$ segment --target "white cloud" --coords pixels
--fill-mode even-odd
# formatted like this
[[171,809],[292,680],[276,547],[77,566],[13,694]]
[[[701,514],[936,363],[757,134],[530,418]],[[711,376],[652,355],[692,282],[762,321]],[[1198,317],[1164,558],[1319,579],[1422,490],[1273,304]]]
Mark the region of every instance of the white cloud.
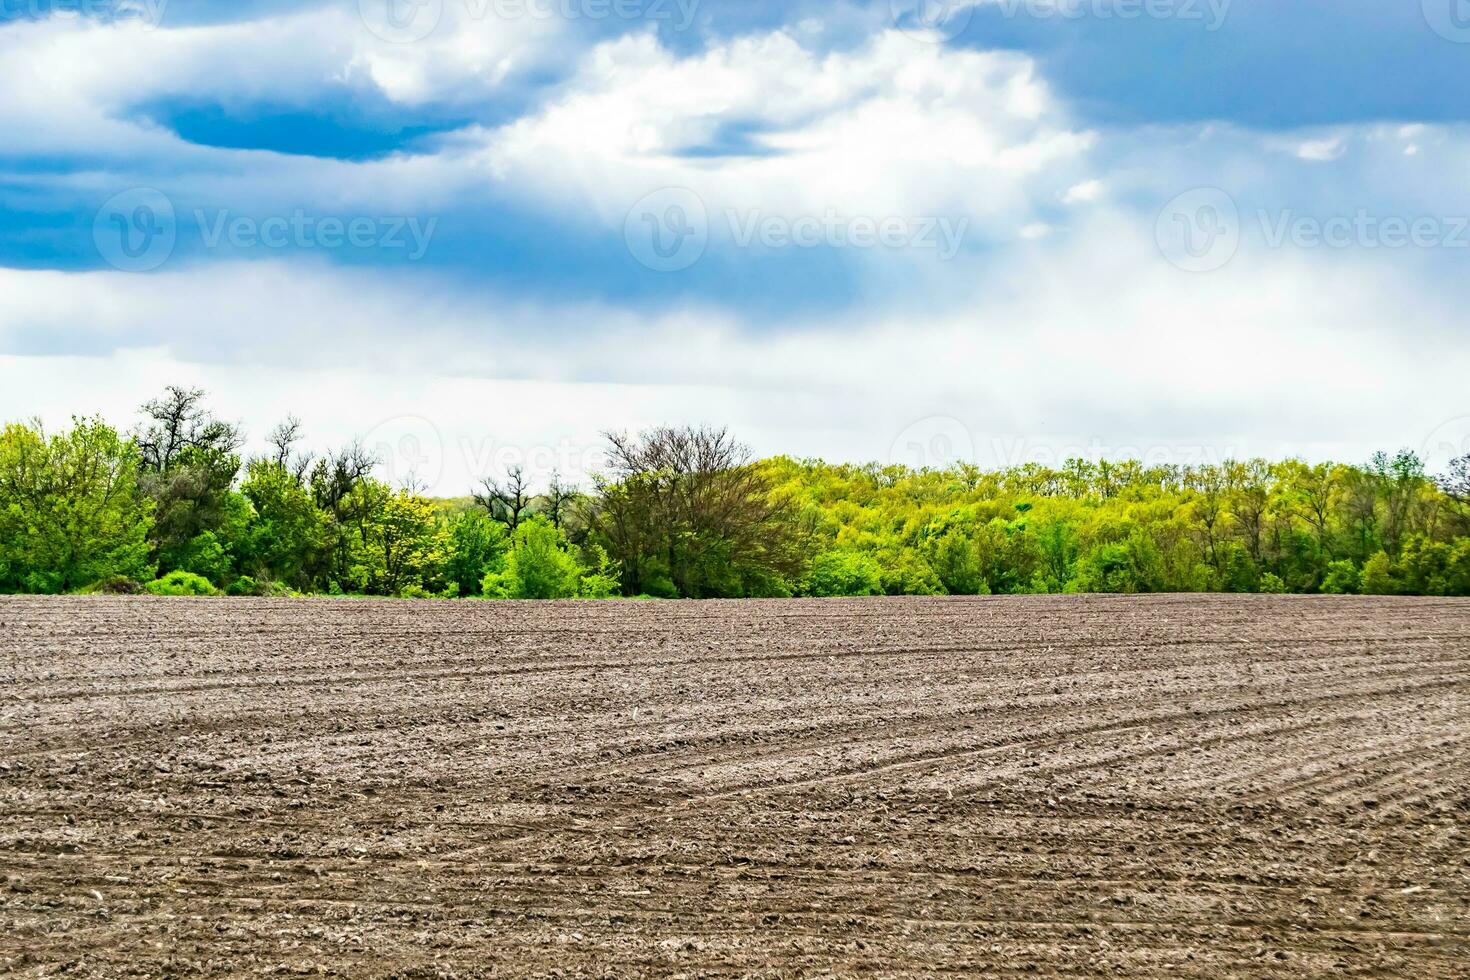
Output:
[[1062,196],[1062,203],[1070,205],[1095,202],[1104,190],[1102,181],[1094,179],[1077,184],[1067,189]]
[[[606,224],[620,224],[630,204],[659,187],[691,187],[712,207],[756,207],[787,216],[823,213],[827,208],[870,217],[962,212],[979,221],[1025,215],[1033,198],[1050,195],[1080,171],[1094,135],[1073,127],[1028,58],[1011,54],[950,50],[895,32],[882,33],[860,50],[822,55],[806,49],[790,34],[779,32],[717,44],[700,55],[680,59],[648,33],[599,45],[561,94],[540,111],[498,130],[470,135],[484,144],[481,158],[489,175],[541,197],[586,208]],[[734,151],[718,159],[687,152],[721,142],[729,125],[743,127],[757,152]]]
[[132,108],[160,98],[214,98],[232,106],[263,100],[276,104],[309,106],[328,89],[344,86],[375,90],[391,101],[411,107],[432,100],[460,103],[482,100],[497,89],[511,72],[545,65],[565,31],[561,19],[470,17],[467,4],[445,3],[445,18],[431,36],[414,43],[392,43],[368,31],[353,1],[259,20],[157,30],[131,20],[109,23],[59,16],[0,24],[0,88],[25,95],[0,103],[0,120],[10,153],[106,153],[115,159],[143,153],[181,153],[187,149],[170,133],[129,118]]
[[1313,162],[1328,162],[1336,160],[1344,154],[1346,147],[1340,136],[1327,138],[1302,141],[1296,145],[1295,152],[1300,159]]

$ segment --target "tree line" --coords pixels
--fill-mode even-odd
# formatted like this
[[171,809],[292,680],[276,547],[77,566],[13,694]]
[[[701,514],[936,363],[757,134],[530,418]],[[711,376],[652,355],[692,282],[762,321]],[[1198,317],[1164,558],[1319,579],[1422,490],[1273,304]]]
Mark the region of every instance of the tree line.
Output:
[[8,424],[0,434],[0,593],[147,592],[162,594],[326,594],[461,598],[731,597],[1102,592],[1263,592],[1470,595],[1470,455],[1435,478],[1412,452],[1380,453],[1362,465],[1251,460],[1197,466],[1071,461],[1058,468],[1034,464],[991,471],[964,462],[937,470],[779,458],[758,460],[723,428],[663,427],[636,435],[608,433],[605,470],[583,489],[556,477],[535,488],[520,467],[487,477],[472,496],[437,500],[378,479],[379,462],[359,443],[316,453],[303,449],[303,424],[291,417],[270,432],[267,452],[246,459],[242,429],[212,413],[201,390],[174,387],[140,407],[141,422],[125,433],[93,417],[51,434],[38,422]]

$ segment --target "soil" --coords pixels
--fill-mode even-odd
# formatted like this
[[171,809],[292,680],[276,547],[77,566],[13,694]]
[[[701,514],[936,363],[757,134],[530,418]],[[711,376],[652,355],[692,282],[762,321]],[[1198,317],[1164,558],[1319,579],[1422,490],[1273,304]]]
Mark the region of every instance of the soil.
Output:
[[1470,976],[1470,601],[1287,597],[1019,597],[681,603],[510,603],[92,597],[0,600],[0,974],[145,976],[326,973],[351,976],[936,974],[1143,976]]

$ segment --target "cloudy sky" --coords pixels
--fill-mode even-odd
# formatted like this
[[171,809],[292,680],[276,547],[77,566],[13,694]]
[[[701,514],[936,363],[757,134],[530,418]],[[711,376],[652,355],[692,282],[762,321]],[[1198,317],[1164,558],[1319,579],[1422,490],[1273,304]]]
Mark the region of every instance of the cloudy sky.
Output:
[[578,473],[597,464],[598,432],[674,421],[727,423],[759,452],[925,464],[965,457],[991,464],[1121,455],[1184,463],[1252,453],[1360,460],[1378,448],[1418,447],[1434,462],[1470,444],[1470,1],[1456,0],[563,0],[0,0],[0,285],[0,420],[102,413],[120,422],[166,383],[199,384],[257,440],[290,411],[319,446],[360,436],[385,457],[387,474],[451,494],[508,461]]

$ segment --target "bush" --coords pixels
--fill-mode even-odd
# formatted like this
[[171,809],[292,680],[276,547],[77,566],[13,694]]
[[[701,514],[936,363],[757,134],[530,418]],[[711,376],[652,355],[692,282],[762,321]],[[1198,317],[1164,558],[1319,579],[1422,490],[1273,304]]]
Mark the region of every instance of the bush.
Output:
[[883,594],[882,572],[877,562],[868,555],[850,551],[829,551],[815,557],[808,577],[806,591],[810,596],[825,597],[852,596],[871,596]]
[[577,597],[582,586],[582,569],[576,558],[566,550],[566,542],[560,531],[543,517],[538,516],[522,523],[513,535],[513,545],[503,571],[490,573],[483,579],[482,590],[486,598],[531,599],[561,599]]
[[217,591],[209,580],[194,574],[182,571],[174,571],[146,585],[146,589],[149,593],[159,596],[207,596],[218,595]]
[[135,595],[143,594],[146,590],[143,584],[125,576],[116,575],[107,577],[80,590],[80,594]]
[[1259,592],[1266,594],[1284,594],[1289,591],[1286,584],[1283,579],[1272,573],[1266,573],[1261,576],[1259,587]]
[[1360,579],[1360,591],[1366,595],[1390,595],[1397,594],[1399,590],[1393,575],[1391,560],[1386,553],[1379,551],[1368,560],[1363,567]]
[[1125,540],[1097,546],[1077,563],[1076,573],[1066,590],[1072,593],[1148,593],[1163,591],[1164,581],[1159,552],[1151,538],[1143,530],[1134,530]]
[[1329,594],[1356,594],[1359,590],[1359,572],[1357,568],[1351,561],[1339,560],[1329,563],[1322,587],[1323,592]]
[[215,534],[209,530],[191,539],[172,563],[175,569],[203,577],[214,583],[221,583],[230,572],[231,562],[229,556]]

